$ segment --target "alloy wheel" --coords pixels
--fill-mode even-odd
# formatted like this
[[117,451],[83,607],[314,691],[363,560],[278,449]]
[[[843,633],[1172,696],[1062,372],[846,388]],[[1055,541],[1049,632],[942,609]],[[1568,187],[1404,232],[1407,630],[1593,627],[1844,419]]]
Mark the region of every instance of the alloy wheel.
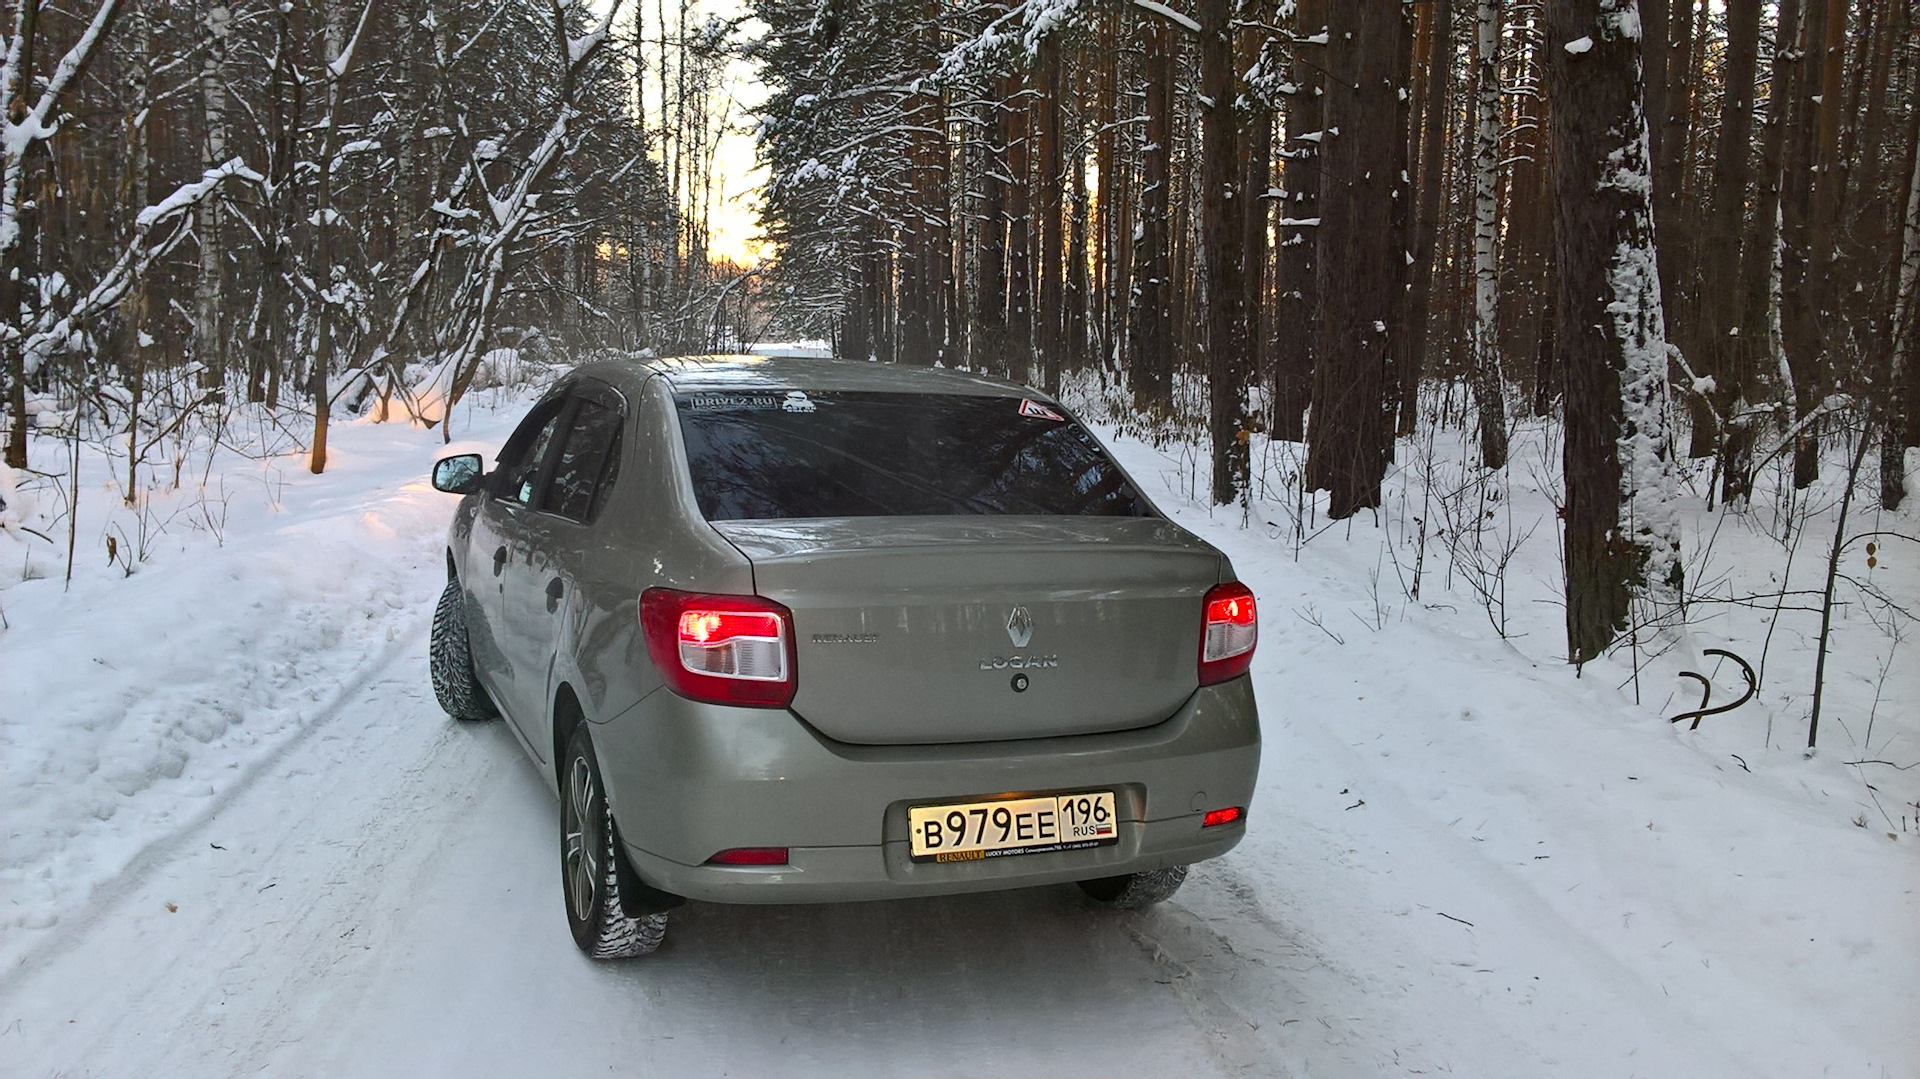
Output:
[[598,855],[603,846],[599,815],[593,812],[595,797],[594,777],[588,761],[581,755],[571,760],[563,833],[564,857],[573,914],[578,921],[587,921],[594,912],[600,878]]

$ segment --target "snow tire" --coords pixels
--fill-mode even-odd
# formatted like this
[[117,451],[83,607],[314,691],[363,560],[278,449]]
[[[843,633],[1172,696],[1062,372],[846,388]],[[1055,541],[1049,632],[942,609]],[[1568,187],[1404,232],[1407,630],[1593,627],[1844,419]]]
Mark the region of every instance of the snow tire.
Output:
[[1168,868],[1097,879],[1078,881],[1079,886],[1087,895],[1103,905],[1117,909],[1140,909],[1155,905],[1172,897],[1186,879],[1188,866],[1177,866]]
[[476,677],[470,648],[463,591],[457,580],[450,580],[440,596],[433,620],[430,641],[430,675],[436,698],[445,712],[460,720],[482,720],[496,717],[498,712]]
[[577,946],[589,957],[602,960],[632,958],[650,954],[661,946],[666,932],[667,914],[663,912],[630,915],[623,908],[620,876],[622,854],[586,723],[579,723],[573,731],[562,766],[562,884],[569,926]]

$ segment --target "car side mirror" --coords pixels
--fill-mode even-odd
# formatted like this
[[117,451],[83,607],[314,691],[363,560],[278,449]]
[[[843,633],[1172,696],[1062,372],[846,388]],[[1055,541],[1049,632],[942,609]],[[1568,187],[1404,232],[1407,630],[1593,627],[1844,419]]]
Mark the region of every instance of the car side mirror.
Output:
[[484,473],[484,461],[480,454],[463,454],[442,459],[436,462],[433,468],[431,480],[434,489],[444,492],[461,495],[470,494],[481,490]]

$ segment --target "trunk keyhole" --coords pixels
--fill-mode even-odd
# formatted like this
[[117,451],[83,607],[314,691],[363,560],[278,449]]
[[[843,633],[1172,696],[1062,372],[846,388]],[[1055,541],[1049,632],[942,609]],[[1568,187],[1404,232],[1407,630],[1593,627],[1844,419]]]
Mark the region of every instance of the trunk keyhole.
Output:
[[1011,677],[1011,687],[1016,693],[1025,691],[1029,685],[1029,677],[1023,673],[1017,673]]

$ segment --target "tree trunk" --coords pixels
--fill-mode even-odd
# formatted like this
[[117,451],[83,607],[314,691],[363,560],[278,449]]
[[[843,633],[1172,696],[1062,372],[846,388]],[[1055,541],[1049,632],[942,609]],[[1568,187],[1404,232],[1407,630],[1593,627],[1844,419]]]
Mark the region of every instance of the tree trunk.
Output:
[[1405,251],[1396,167],[1404,164],[1406,137],[1401,99],[1411,58],[1401,39],[1408,29],[1400,5],[1379,3],[1335,4],[1330,9],[1331,44],[1327,51],[1326,129],[1320,152],[1324,168],[1319,233],[1320,351],[1314,373],[1313,415],[1309,438],[1308,477],[1312,487],[1330,491],[1329,515],[1336,520],[1378,505],[1391,445],[1391,413],[1398,391],[1389,380],[1397,321],[1404,317]]
[[1910,126],[1911,162],[1909,166],[1899,267],[1896,280],[1896,296],[1890,336],[1889,380],[1880,397],[1888,404],[1881,432],[1881,506],[1890,512],[1898,509],[1906,494],[1904,457],[1906,446],[1912,443],[1914,411],[1916,403],[1911,367],[1920,335],[1914,328],[1916,304],[1920,304],[1920,109],[1916,109]]
[[[347,44],[345,0],[329,0],[325,5],[325,122],[319,142],[314,205],[314,228],[313,285],[321,293],[316,301],[310,389],[314,404],[314,433],[310,453],[309,472],[320,475],[325,469],[330,418],[330,375],[334,359],[332,282],[333,252],[332,164],[340,101],[340,80],[345,70],[341,63]],[[451,422],[450,408],[444,422]]]
[[[199,257],[194,296],[194,356],[203,366],[201,385],[214,390],[225,386],[226,352],[222,318],[224,288],[223,199],[213,197],[199,210],[195,227]],[[227,158],[226,91],[226,64],[232,17],[229,7],[216,2],[207,9],[203,21],[208,43],[198,80],[206,129],[200,157],[203,172],[224,163]]]
[[[1086,180],[1086,140],[1076,131],[1072,143],[1073,149],[1065,161],[1070,175],[1070,218],[1068,242],[1068,263],[1065,281],[1066,300],[1065,349],[1063,361],[1068,369],[1076,372],[1083,369],[1087,360],[1091,279],[1089,270],[1090,218],[1090,200]],[[1075,114],[1083,119],[1084,111]]]
[[1173,86],[1175,69],[1172,30],[1162,18],[1142,19],[1145,123],[1139,218],[1133,256],[1133,291],[1128,348],[1132,388],[1137,407],[1160,414],[1170,407],[1173,337],[1168,307],[1172,291],[1169,255],[1169,189],[1171,169]]
[[1693,119],[1692,91],[1699,74],[1694,61],[1707,32],[1703,21],[1696,21],[1694,0],[1650,0],[1640,6],[1644,41],[1642,57],[1646,86],[1646,109],[1653,166],[1655,228],[1660,252],[1660,271],[1670,336],[1684,347],[1691,348],[1693,341],[1690,325],[1692,306],[1694,225],[1693,202],[1687,193],[1686,178]]
[[[1791,378],[1795,422],[1803,421],[1819,403],[1824,353],[1821,311],[1826,303],[1822,268],[1816,264],[1816,176],[1822,166],[1823,116],[1829,99],[1837,110],[1837,96],[1821,101],[1827,62],[1837,62],[1838,52],[1828,53],[1829,0],[1809,0],[1799,40],[1801,52],[1788,119],[1789,129],[1782,202],[1781,322],[1782,338]],[[1794,457],[1794,482],[1797,489],[1809,486],[1818,475],[1819,425],[1806,424],[1797,438]]]
[[1424,25],[1423,58],[1425,63],[1421,107],[1417,114],[1423,121],[1418,167],[1419,198],[1414,235],[1412,275],[1409,312],[1407,363],[1402,367],[1398,430],[1401,435],[1412,435],[1417,421],[1419,374],[1425,364],[1432,311],[1433,279],[1437,254],[1436,239],[1442,207],[1443,181],[1447,159],[1445,119],[1451,106],[1452,0],[1440,0],[1416,9]]
[[[1262,384],[1269,368],[1265,353],[1268,340],[1265,324],[1269,259],[1268,232],[1274,201],[1269,197],[1274,121],[1272,110],[1248,94],[1250,114],[1240,155],[1245,165],[1238,210],[1241,226],[1241,250],[1244,324],[1241,379],[1243,388]],[[1242,17],[1272,23],[1274,13],[1272,4],[1260,3],[1245,8]],[[1258,48],[1250,59],[1255,64],[1263,62]]]
[[1552,206],[1550,144],[1545,132],[1549,117],[1543,89],[1547,47],[1543,13],[1537,5],[1527,11],[1528,48],[1516,111],[1516,129],[1509,154],[1515,160],[1511,177],[1505,251],[1508,268],[1502,302],[1509,309],[1501,321],[1512,339],[1507,355],[1531,359],[1531,414],[1537,417],[1550,416],[1559,393],[1559,377],[1553,346],[1555,278],[1552,267]]
[[1002,104],[990,102],[982,107],[988,112],[986,144],[982,149],[980,166],[981,202],[977,264],[977,287],[972,304],[975,349],[970,350],[969,363],[975,369],[1003,375],[1010,371],[1009,346],[1006,332],[1008,252],[1006,158],[1009,129],[1008,108]]
[[1032,244],[1032,141],[1031,106],[1026,94],[1027,82],[1022,76],[1011,77],[1005,107],[1008,113],[1007,169],[1011,180],[1008,191],[1008,304],[1007,323],[1009,379],[1024,384],[1030,380],[1035,338],[1033,302],[1034,286]]
[[1317,266],[1319,195],[1322,184],[1319,155],[1325,122],[1324,99],[1320,91],[1325,48],[1308,40],[1326,32],[1328,0],[1300,0],[1295,11],[1295,35],[1289,81],[1294,90],[1287,100],[1285,155],[1282,182],[1284,192],[1277,231],[1276,298],[1273,341],[1274,397],[1273,437],[1297,442],[1305,439],[1305,415],[1311,401],[1316,354],[1319,283]]
[[945,335],[943,264],[950,258],[950,246],[943,226],[947,200],[943,166],[946,155],[945,141],[937,133],[944,127],[941,103],[937,90],[919,93],[912,114],[915,131],[910,140],[909,201],[903,224],[903,249],[900,270],[900,362],[928,367],[941,357]]
[[1120,50],[1117,27],[1120,17],[1116,6],[1106,6],[1099,11],[1099,58],[1093,119],[1096,125],[1094,161],[1097,174],[1092,209],[1096,216],[1092,252],[1093,263],[1092,328],[1093,345],[1101,352],[1096,359],[1103,365],[1117,362],[1118,326],[1123,325],[1126,308],[1123,289],[1127,278],[1119,256],[1121,237],[1117,219],[1122,211],[1119,198],[1117,136]]
[[[1695,289],[1691,280],[1693,229],[1691,202],[1684,191],[1692,117],[1691,87],[1695,41],[1705,38],[1705,25],[1695,26],[1693,0],[1643,0],[1641,7],[1644,41],[1642,54],[1650,148],[1654,165],[1654,214],[1669,339],[1691,359],[1698,339],[1693,322]],[[1713,419],[1704,402],[1690,395],[1684,399],[1691,416],[1691,457],[1711,455]]]
[[[1698,312],[1700,347],[1698,355],[1689,358],[1697,374],[1713,379],[1713,387],[1704,394],[1714,407],[1705,424],[1696,424],[1691,455],[1717,454],[1723,471],[1727,468],[1728,419],[1746,394],[1747,374],[1740,360],[1741,290],[1722,283],[1739,281],[1740,239],[1747,201],[1758,50],[1761,0],[1730,0],[1727,10],[1728,39],[1725,63],[1725,84],[1711,190],[1704,222],[1703,257],[1698,267],[1710,284],[1701,290]],[[1709,436],[1702,446],[1702,432]]]
[[1037,122],[1037,212],[1039,216],[1039,266],[1035,342],[1042,369],[1041,385],[1049,395],[1059,393],[1064,335],[1064,240],[1062,205],[1064,162],[1061,132],[1062,114],[1063,63],[1056,37],[1051,33],[1039,45],[1036,74],[1041,89],[1033,107]]
[[[916,199],[908,208],[912,219],[902,229],[898,279],[899,345],[897,361],[906,365],[929,366],[933,363],[937,346],[932,336],[935,311],[938,306],[938,294],[929,292],[925,263],[936,256],[936,250],[925,228],[923,204]],[[920,185],[917,165],[913,181],[916,192]]]
[[1415,204],[1411,177],[1415,124],[1409,91],[1413,73],[1414,13],[1410,5],[1403,5],[1392,69],[1394,73],[1396,112],[1391,128],[1394,133],[1392,165],[1388,170],[1391,190],[1390,239],[1396,254],[1397,280],[1393,286],[1393,303],[1389,325],[1390,345],[1382,405],[1384,415],[1379,446],[1383,471],[1394,459],[1401,386],[1410,381],[1417,385],[1422,367],[1421,357],[1410,354],[1408,326],[1411,319],[1412,254]]
[[872,279],[872,256],[863,252],[855,258],[855,264],[852,268],[851,297],[846,310],[844,331],[840,340],[839,358],[850,361],[863,362],[872,359],[876,345],[873,336],[874,320]]
[[287,361],[288,312],[292,302],[288,265],[293,224],[297,217],[293,180],[299,121],[302,111],[302,81],[294,70],[292,8],[276,8],[272,10],[275,44],[268,86],[265,136],[268,165],[267,230],[262,238],[260,297],[263,324],[251,344],[249,401],[277,405],[283,366]]
[[1475,306],[1472,373],[1479,420],[1482,465],[1490,469],[1503,468],[1508,454],[1503,373],[1499,332],[1498,189],[1501,153],[1500,94],[1500,43],[1502,35],[1501,0],[1479,0],[1476,15],[1477,77],[1475,95],[1477,116],[1474,146],[1474,253]]
[[1557,339],[1565,371],[1565,572],[1569,658],[1578,665],[1600,656],[1630,624],[1635,594],[1645,589],[1658,603],[1678,595],[1680,569],[1668,431],[1665,426],[1666,354],[1653,235],[1650,154],[1642,97],[1639,36],[1622,31],[1636,16],[1633,0],[1549,0],[1548,78],[1555,171],[1555,232],[1559,278]]
[[1202,114],[1201,188],[1203,195],[1203,239],[1206,275],[1206,311],[1209,396],[1209,426],[1212,448],[1212,500],[1215,505],[1231,505],[1246,488],[1248,464],[1245,399],[1246,314],[1242,257],[1245,193],[1239,151],[1239,133],[1234,111],[1236,80],[1231,19],[1235,0],[1203,0],[1199,7]]
[[[24,155],[31,145],[18,148],[8,147],[5,154],[4,192],[0,192],[0,317],[17,330],[24,296],[25,269],[23,262],[21,189],[24,177]],[[32,102],[38,17],[43,0],[16,0],[9,44],[18,57],[17,66],[10,65],[11,85],[5,87],[12,99],[0,103],[9,110],[9,118],[24,118]],[[28,466],[28,435],[32,419],[27,413],[25,358],[21,332],[15,332],[4,344],[8,421],[9,425],[5,461],[10,468],[23,469]]]
[[[1751,395],[1785,366],[1778,334],[1779,312],[1774,284],[1780,259],[1787,136],[1798,68],[1793,45],[1800,21],[1801,0],[1779,0],[1769,75],[1769,93],[1761,139],[1759,170],[1752,217],[1741,256],[1739,290],[1741,299],[1738,341],[1733,350],[1738,371],[1744,375],[1742,389]],[[1753,472],[1752,452],[1758,436],[1757,419],[1746,415],[1746,400],[1735,396],[1721,463],[1723,503],[1750,498]],[[1778,393],[1790,402],[1792,391],[1791,380],[1779,380]]]

